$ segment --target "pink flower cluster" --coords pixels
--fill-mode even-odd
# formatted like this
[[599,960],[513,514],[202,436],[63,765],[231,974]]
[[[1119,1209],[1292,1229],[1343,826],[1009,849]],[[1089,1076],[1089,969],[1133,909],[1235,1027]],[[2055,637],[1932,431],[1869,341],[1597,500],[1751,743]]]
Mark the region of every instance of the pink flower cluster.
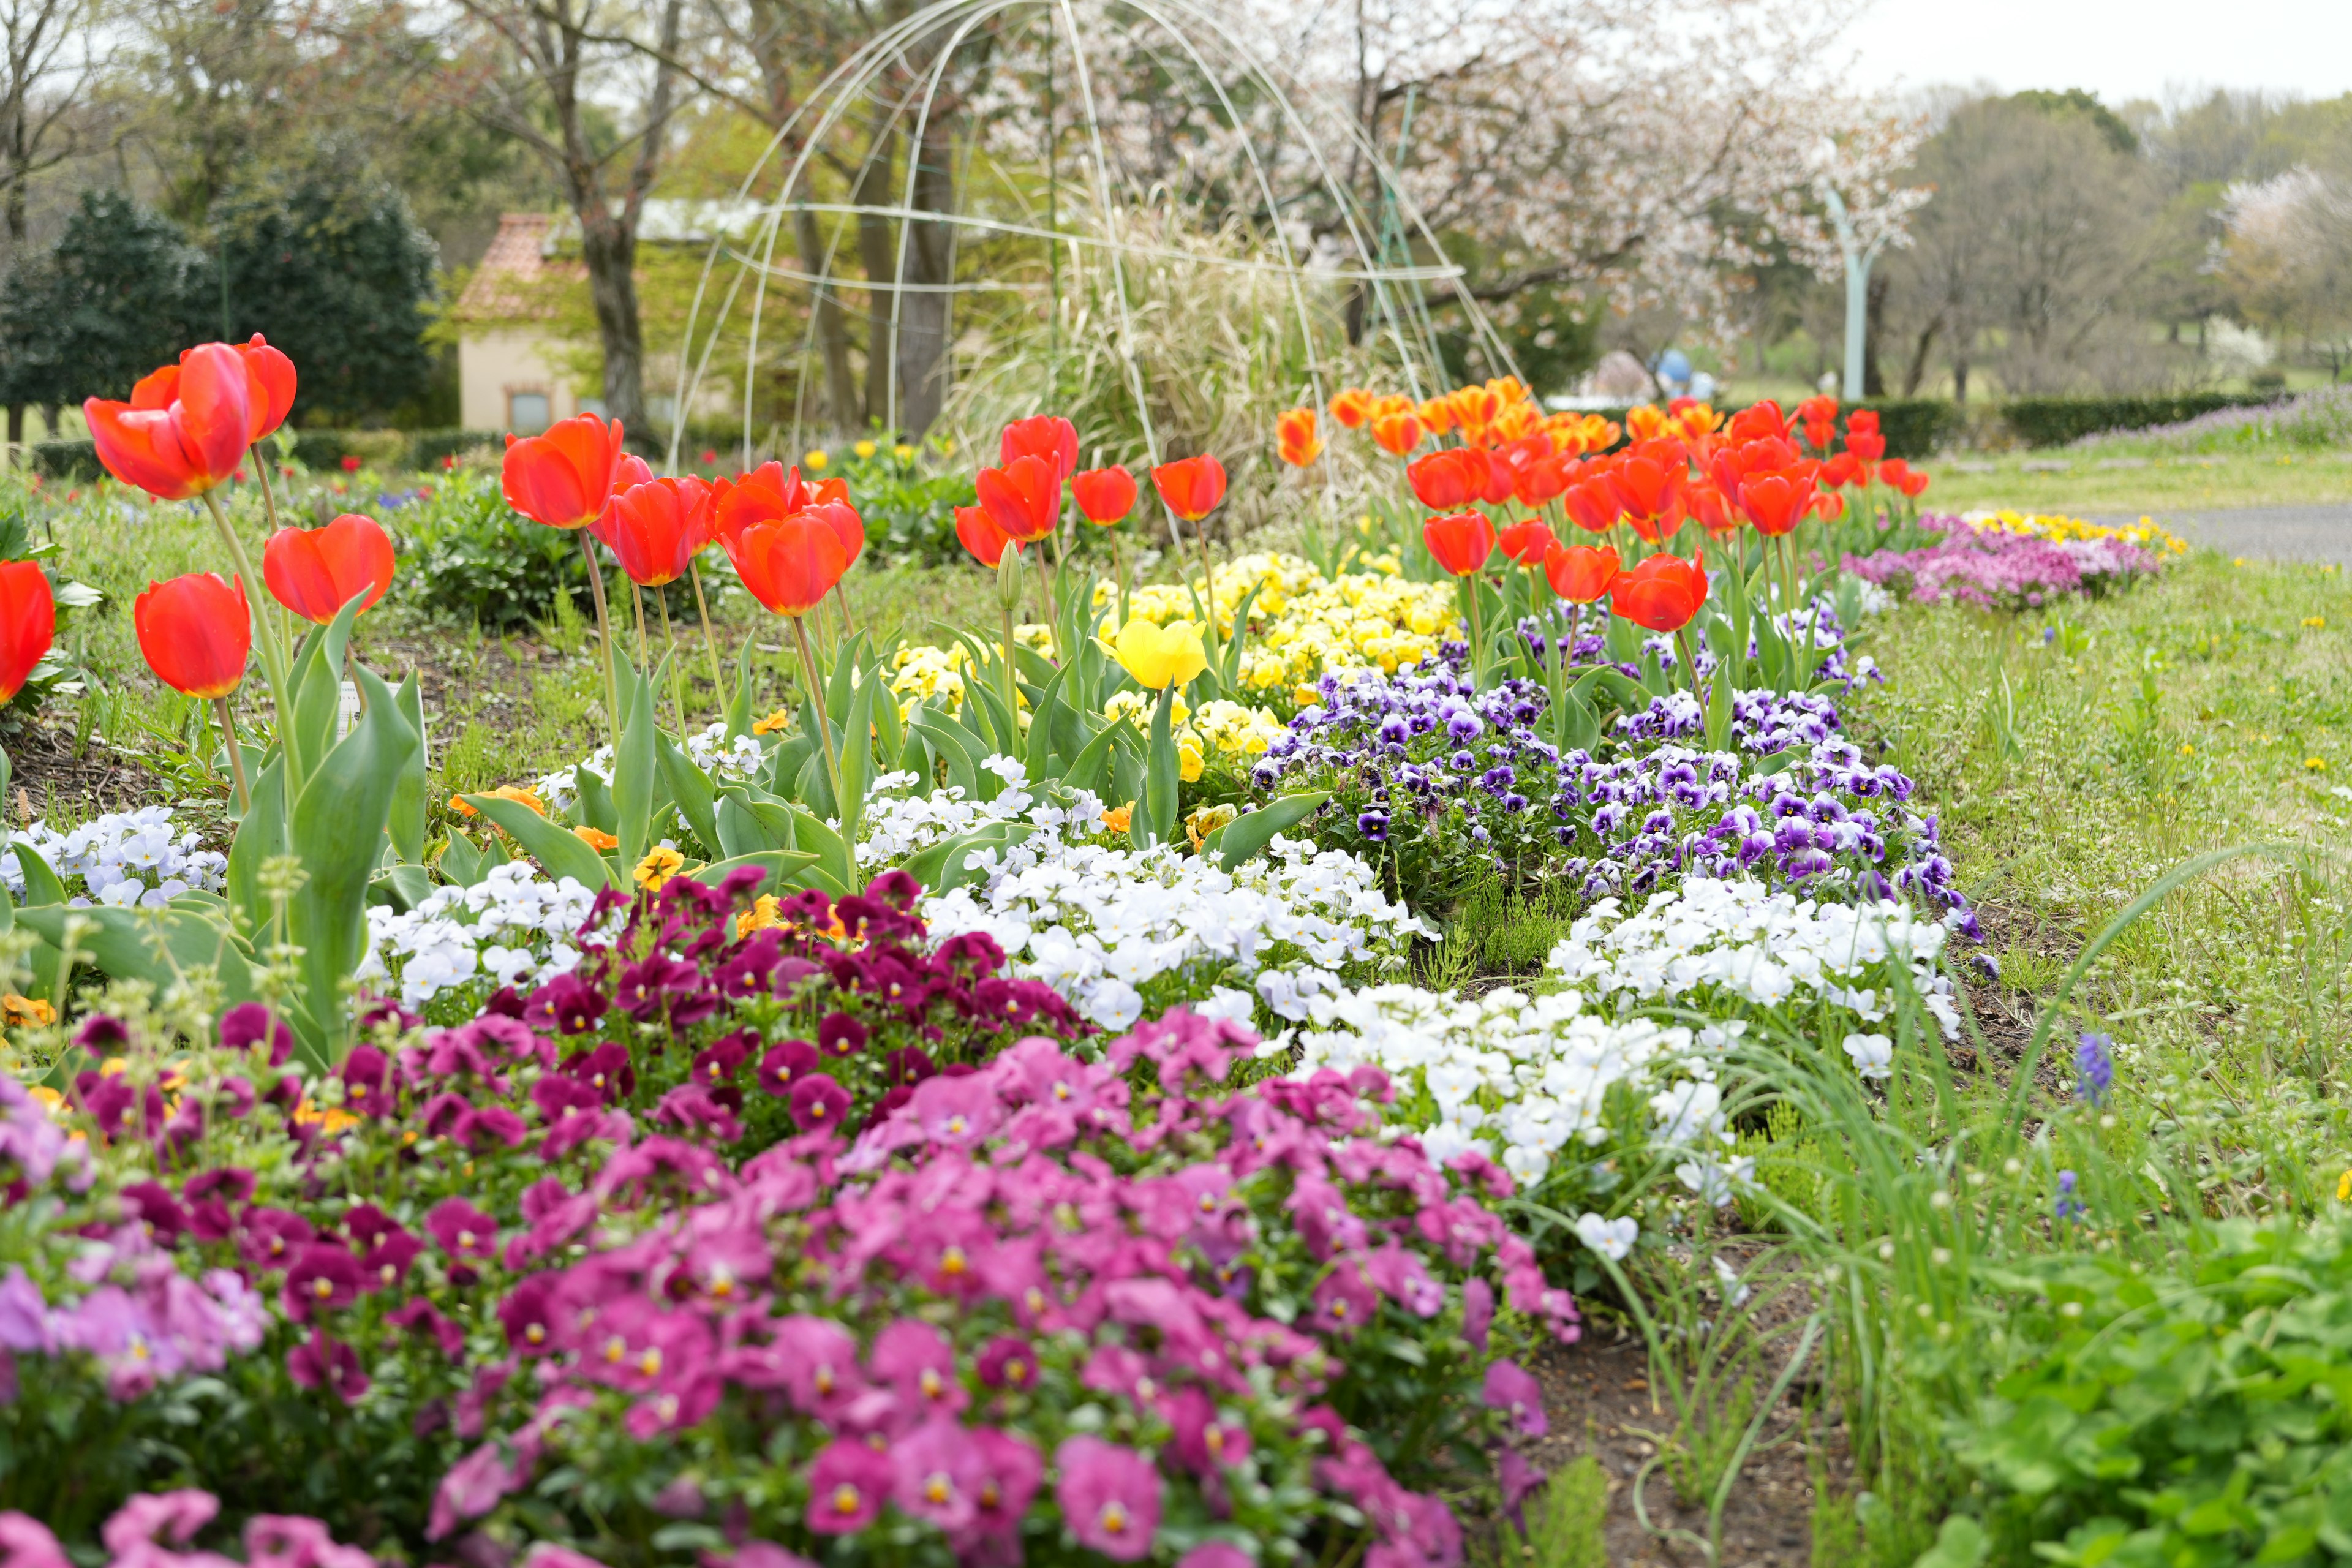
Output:
[[1943,535],[1937,542],[1909,551],[1881,550],[1865,556],[1845,555],[1843,569],[1920,603],[1961,602],[1990,608],[2039,608],[2053,596],[2080,593],[2095,595],[2110,587],[2160,570],[2158,556],[2127,540],[2114,538],[2054,541],[1952,518],[1926,518],[1918,526]]
[[[100,1533],[110,1568],[236,1568],[232,1561],[207,1551],[184,1551],[219,1512],[219,1500],[204,1490],[194,1489],[133,1496],[106,1521]],[[247,1568],[374,1568],[375,1559],[358,1548],[336,1544],[327,1527],[315,1519],[299,1516],[256,1515],[247,1521],[243,1533]],[[46,1525],[20,1511],[0,1511],[0,1568],[75,1568],[74,1561]]]

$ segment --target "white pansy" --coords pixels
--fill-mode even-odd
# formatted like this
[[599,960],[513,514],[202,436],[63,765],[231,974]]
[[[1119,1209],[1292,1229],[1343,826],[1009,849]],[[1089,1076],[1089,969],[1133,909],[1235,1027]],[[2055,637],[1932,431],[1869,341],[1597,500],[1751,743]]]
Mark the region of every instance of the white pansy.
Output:
[[368,950],[356,973],[362,981],[393,981],[404,1006],[418,1007],[443,991],[479,979],[492,985],[528,985],[571,970],[580,960],[572,939],[593,907],[594,894],[573,879],[550,883],[523,861],[495,865],[481,881],[468,888],[441,887],[411,910],[401,912],[381,905],[368,908]]
[[1547,960],[1549,970],[1593,996],[1605,1010],[1622,1014],[1656,1003],[1699,1010],[1741,1004],[1768,1007],[1827,1000],[1874,1023],[1893,1007],[1898,971],[1948,1038],[1958,1037],[1958,1021],[1950,982],[1937,966],[1949,931],[1942,922],[1892,900],[1860,906],[1818,902],[1748,879],[1722,880],[1700,878],[1658,892],[1630,916],[1617,898],[1601,899],[1579,919]]
[[1847,1034],[1843,1043],[1845,1053],[1852,1058],[1860,1076],[1868,1079],[1885,1079],[1892,1075],[1893,1042],[1887,1035],[1875,1033],[1863,1034]]
[[1587,1212],[1580,1216],[1575,1225],[1576,1234],[1587,1247],[1612,1260],[1622,1260],[1631,1251],[1639,1235],[1639,1223],[1629,1215],[1608,1221],[1596,1213]]
[[152,805],[130,812],[106,814],[61,833],[41,820],[8,836],[0,853],[0,875],[13,898],[24,899],[27,885],[17,846],[35,850],[64,884],[69,904],[159,907],[190,889],[218,892],[226,886],[226,857],[202,847],[195,831],[174,831],[172,807]]

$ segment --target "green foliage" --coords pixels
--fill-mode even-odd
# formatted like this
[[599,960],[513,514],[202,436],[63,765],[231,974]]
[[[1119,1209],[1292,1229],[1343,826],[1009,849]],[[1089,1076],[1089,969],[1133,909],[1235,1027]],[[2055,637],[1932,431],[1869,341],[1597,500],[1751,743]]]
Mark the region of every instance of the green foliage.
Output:
[[1493,1568],[1609,1568],[1603,1532],[1607,1515],[1608,1482],[1597,1458],[1582,1454],[1553,1473],[1541,1493],[1525,1502],[1520,1522],[1504,1521],[1499,1527]]
[[2166,395],[2033,397],[2012,399],[2001,405],[2001,417],[2019,440],[2031,447],[2057,447],[2093,434],[2178,423],[2226,407],[2251,406],[2274,401],[2266,395],[2201,392]]
[[[438,259],[434,243],[414,221],[399,191],[377,181],[351,185],[320,171],[286,189],[252,188],[227,198],[213,214],[216,245],[227,275],[219,316],[230,342],[262,331],[300,369],[296,413],[344,419],[401,406],[425,393],[434,366],[423,337]],[[192,300],[192,314],[209,330],[213,321]]]
[[861,455],[854,448],[841,457],[839,476],[849,483],[851,500],[866,523],[868,550],[929,564],[967,559],[955,532],[954,509],[977,500],[972,476],[975,461],[994,462],[993,451],[958,462],[940,451],[932,455],[943,467],[928,470],[917,448],[858,443],[870,450]]
[[2306,1231],[2292,1222],[2225,1222],[2191,1232],[2192,1255],[2175,1269],[2146,1269],[2115,1257],[2063,1256],[2033,1260],[2002,1278],[2012,1294],[2011,1331],[2045,1348],[2001,1383],[1955,1434],[1954,1451],[1985,1488],[1985,1519],[2005,1541],[2044,1542],[2038,1554],[2060,1564],[2310,1563],[2352,1557],[2352,1229],[2338,1218]]
[[569,531],[551,529],[518,515],[506,504],[497,472],[460,468],[436,485],[433,495],[388,519],[396,533],[403,566],[394,589],[427,615],[476,624],[485,630],[521,630],[546,616],[558,593],[588,594],[587,571],[578,540]]
[[90,395],[126,399],[134,382],[205,335],[202,305],[210,264],[173,223],[117,190],[86,190],[51,251],[17,266],[0,293],[0,402],[10,404],[74,404]]

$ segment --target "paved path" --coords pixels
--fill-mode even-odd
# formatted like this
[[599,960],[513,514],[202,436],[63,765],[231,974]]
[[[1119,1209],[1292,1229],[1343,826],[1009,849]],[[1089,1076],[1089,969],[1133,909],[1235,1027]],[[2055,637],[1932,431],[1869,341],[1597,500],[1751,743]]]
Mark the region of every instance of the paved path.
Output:
[[[2157,521],[2197,544],[2209,546],[2228,555],[2352,563],[2352,504],[2320,504],[2276,507],[2153,513]],[[2136,522],[2137,516],[2099,515],[2094,521],[2110,523]]]

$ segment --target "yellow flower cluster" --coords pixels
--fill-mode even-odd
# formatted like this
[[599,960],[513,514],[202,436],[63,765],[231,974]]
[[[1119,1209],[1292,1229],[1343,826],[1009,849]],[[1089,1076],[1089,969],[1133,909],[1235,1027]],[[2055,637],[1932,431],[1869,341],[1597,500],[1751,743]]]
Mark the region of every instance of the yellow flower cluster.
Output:
[[1206,702],[1192,716],[1189,731],[1209,755],[1244,761],[1265,753],[1275,738],[1284,733],[1284,726],[1269,713],[1221,699]]
[[2038,537],[2056,542],[2118,539],[2164,555],[2184,555],[2190,549],[2187,542],[2144,516],[2137,524],[2102,525],[2081,519],[2054,514],[2024,514],[2012,510],[2006,510],[1973,519],[1981,526],[1995,528],[2008,533]]
[[[1261,590],[1252,608],[1253,633],[1241,667],[1244,686],[1266,692],[1314,683],[1327,670],[1375,667],[1392,673],[1399,666],[1434,656],[1442,639],[1461,635],[1451,584],[1406,582],[1391,557],[1360,560],[1363,568],[1328,582],[1302,557],[1261,552],[1244,556],[1217,569],[1214,587],[1222,636],[1230,634],[1233,615],[1254,586]],[[1155,585],[1137,591],[1130,599],[1134,616],[1155,620],[1181,619],[1192,615],[1192,597],[1181,586]]]
[[965,688],[964,669],[970,659],[961,644],[943,647],[931,645],[909,645],[899,649],[893,661],[889,689],[899,700],[901,718],[905,718],[917,700],[932,700],[952,711],[961,708]]

